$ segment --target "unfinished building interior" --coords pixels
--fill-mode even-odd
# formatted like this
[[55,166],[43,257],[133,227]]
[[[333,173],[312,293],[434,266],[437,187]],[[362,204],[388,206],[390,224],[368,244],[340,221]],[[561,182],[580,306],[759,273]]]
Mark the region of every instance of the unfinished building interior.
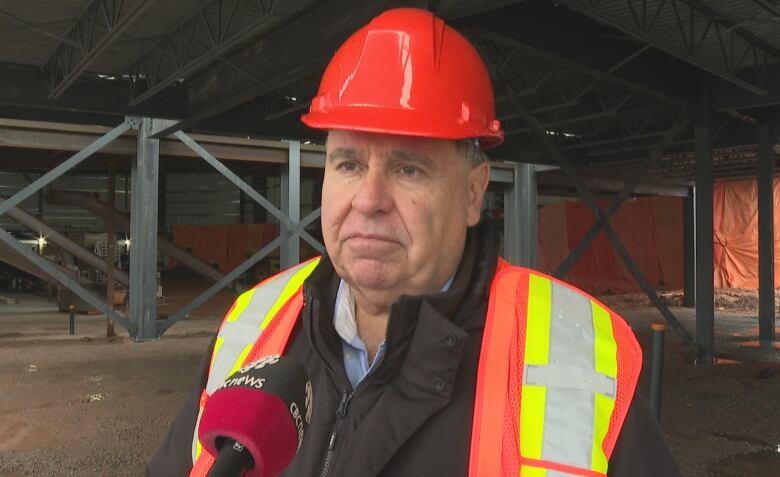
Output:
[[[120,465],[119,475],[139,475],[147,455],[158,443],[198,361],[191,356],[215,330],[234,296],[279,270],[324,252],[319,221],[325,136],[301,124],[328,59],[348,35],[383,10],[404,5],[431,9],[472,41],[489,68],[507,141],[489,153],[492,168],[485,210],[502,232],[504,258],[573,282],[593,293],[640,291],[651,307],[628,319],[648,345],[650,321],[668,324],[665,395],[686,395],[686,386],[727,362],[743,363],[755,379],[744,391],[763,402],[780,396],[780,360],[776,311],[775,175],[780,125],[780,5],[776,0],[441,0],[426,1],[290,0],[80,0],[31,2],[7,0],[0,5],[0,347],[8,358],[0,371],[0,430],[14,436],[11,423],[25,398],[6,391],[18,374],[29,376],[28,356],[58,354],[67,346],[126,346],[117,355],[132,360],[133,353],[161,354],[166,346],[180,354],[161,369],[186,376],[163,397],[165,412],[124,431],[137,434],[124,461],[92,456],[84,466],[69,457],[42,464],[35,456],[49,452],[46,439],[22,445],[23,438],[0,438],[0,475],[56,475],[57,466],[71,466],[74,475],[102,475]],[[706,439],[661,420],[683,469],[691,475],[780,475],[780,409],[775,405],[765,419],[736,432],[716,431]],[[727,288],[756,289],[756,308],[722,319],[715,291]],[[718,387],[669,404],[678,420],[697,410],[696,399],[709,400],[717,417]],[[729,217],[742,214],[751,239],[737,245],[721,233]],[[126,398],[144,409],[157,398]],[[679,289],[679,303],[672,303],[662,292]],[[668,255],[644,256],[649,244]],[[615,225],[621,211],[634,218]],[[187,336],[195,340],[191,349],[181,344]],[[76,334],[68,331],[68,319],[75,320]],[[675,375],[674,366],[691,365]]]

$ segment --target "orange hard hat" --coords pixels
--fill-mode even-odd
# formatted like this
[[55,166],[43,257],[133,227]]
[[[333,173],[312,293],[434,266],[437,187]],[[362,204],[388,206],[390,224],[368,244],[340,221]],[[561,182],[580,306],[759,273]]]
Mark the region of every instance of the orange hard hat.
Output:
[[310,127],[328,130],[337,129],[450,139],[476,138],[484,149],[503,143],[504,134],[496,117],[492,85],[485,66],[476,50],[463,36],[426,10],[409,8],[387,10],[356,32],[338,49],[325,70],[317,96],[312,100],[309,112],[301,120]]

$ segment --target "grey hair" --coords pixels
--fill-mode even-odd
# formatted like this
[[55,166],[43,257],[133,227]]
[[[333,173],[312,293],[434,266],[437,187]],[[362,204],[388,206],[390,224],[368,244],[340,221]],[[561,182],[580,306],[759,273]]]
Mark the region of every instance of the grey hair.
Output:
[[476,167],[481,164],[489,161],[488,157],[481,148],[477,139],[466,139],[462,140],[457,140],[455,144],[458,154],[462,155],[472,167]]

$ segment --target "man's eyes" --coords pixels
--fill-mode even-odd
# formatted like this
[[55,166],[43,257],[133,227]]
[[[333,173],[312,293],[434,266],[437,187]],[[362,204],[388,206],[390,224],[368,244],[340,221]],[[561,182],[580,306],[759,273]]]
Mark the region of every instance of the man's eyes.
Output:
[[403,175],[408,176],[412,176],[419,175],[420,171],[418,167],[406,165],[399,168],[399,172]]
[[357,171],[359,168],[358,164],[354,162],[348,161],[343,161],[338,164],[336,168],[340,171],[343,172],[349,173]]
[[[363,167],[359,162],[346,160],[337,163],[335,167],[337,171],[346,174],[360,173]],[[401,176],[407,178],[414,178],[423,175],[423,170],[415,165],[398,165],[394,170]]]

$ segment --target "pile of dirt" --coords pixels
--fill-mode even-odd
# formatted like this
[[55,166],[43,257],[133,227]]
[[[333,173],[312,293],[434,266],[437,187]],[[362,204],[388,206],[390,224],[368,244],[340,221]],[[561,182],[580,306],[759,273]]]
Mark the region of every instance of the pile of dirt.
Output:
[[[726,288],[715,290],[714,304],[717,311],[744,312],[754,314],[758,312],[758,291],[751,289]],[[612,308],[624,308],[648,306],[653,306],[650,300],[644,293],[631,293],[633,294],[602,295],[597,298]],[[682,290],[658,291],[659,298],[668,306],[683,306],[684,294]],[[780,311],[780,290],[775,290],[775,304],[776,310]]]

